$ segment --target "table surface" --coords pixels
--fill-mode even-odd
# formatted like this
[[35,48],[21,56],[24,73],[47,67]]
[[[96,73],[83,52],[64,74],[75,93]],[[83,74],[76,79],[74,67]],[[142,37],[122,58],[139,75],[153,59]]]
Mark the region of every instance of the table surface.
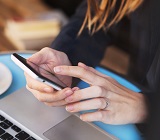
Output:
[[[6,96],[23,87],[26,85],[25,77],[24,76],[24,72],[11,60],[10,55],[12,53],[8,53],[4,54],[0,54],[0,62],[6,65],[10,70],[12,74],[12,82],[9,88],[8,89],[4,94],[0,95],[0,99],[5,97]],[[112,134],[117,137],[121,140],[142,140],[142,138],[140,135],[140,133],[134,124],[120,125],[111,125],[105,124],[101,122],[94,122],[94,124],[95,124],[104,130]],[[100,67],[96,67],[97,70],[101,72],[110,76],[115,79],[120,83],[128,88],[129,88],[134,91],[139,92],[140,90],[134,85],[123,78],[117,75],[116,74],[105,69]],[[81,88],[84,88],[88,86],[88,84],[87,84],[82,81],[77,85]],[[26,58],[30,57],[32,53],[21,53],[23,52],[19,53],[19,54]]]
[[[12,82],[10,86],[6,92],[1,95],[0,94],[0,99],[8,95],[21,88],[22,86],[23,88],[26,84],[25,78],[24,76],[24,72],[16,65],[15,64],[11,59],[10,57],[10,53],[6,53],[8,54],[0,54],[0,62],[6,65],[10,70],[12,74]],[[27,58],[27,57],[31,56],[32,53],[19,53],[23,55],[23,57]]]

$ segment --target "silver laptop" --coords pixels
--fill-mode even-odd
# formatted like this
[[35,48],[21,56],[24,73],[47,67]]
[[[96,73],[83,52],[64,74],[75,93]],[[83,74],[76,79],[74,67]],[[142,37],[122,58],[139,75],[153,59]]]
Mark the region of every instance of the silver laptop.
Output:
[[115,140],[117,139],[113,136],[107,133],[91,123],[87,123],[80,120],[78,116],[78,114],[71,114],[66,111],[65,111],[64,107],[49,107],[38,101],[26,88],[23,88],[6,97],[1,99],[0,102],[0,139],[5,140],[61,140]]

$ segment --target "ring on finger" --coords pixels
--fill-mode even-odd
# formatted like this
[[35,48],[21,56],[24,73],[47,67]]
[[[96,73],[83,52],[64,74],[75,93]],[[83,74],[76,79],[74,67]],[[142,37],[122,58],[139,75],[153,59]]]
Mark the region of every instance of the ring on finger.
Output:
[[109,104],[109,100],[107,99],[105,99],[106,103],[105,101],[106,105],[102,110],[106,110],[108,108]]

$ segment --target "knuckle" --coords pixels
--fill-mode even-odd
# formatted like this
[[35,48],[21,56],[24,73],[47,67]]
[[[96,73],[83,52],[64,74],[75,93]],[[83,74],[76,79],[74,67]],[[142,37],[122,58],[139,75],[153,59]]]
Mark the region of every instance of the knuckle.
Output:
[[40,50],[42,51],[48,51],[50,49],[47,47],[45,47]]
[[35,83],[30,77],[27,77],[26,79],[27,85],[29,88],[34,89]]
[[54,106],[54,104],[45,102],[44,104],[50,107]]
[[83,68],[79,68],[81,69],[77,72],[77,76],[81,77],[86,75],[86,72],[87,70]]
[[31,82],[27,82],[27,84],[28,88],[33,89],[34,89],[34,87],[32,83]]
[[102,96],[103,91],[102,87],[98,86],[94,86],[96,93],[97,91],[98,96]]
[[51,102],[59,101],[65,99],[66,96],[64,95],[66,95],[65,92],[64,92],[61,90],[62,91],[54,92],[54,94],[50,94],[50,97],[48,97]]

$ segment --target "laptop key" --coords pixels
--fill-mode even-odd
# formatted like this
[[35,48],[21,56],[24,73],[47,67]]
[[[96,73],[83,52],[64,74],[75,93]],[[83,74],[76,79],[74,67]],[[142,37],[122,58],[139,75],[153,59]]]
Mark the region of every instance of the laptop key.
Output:
[[20,128],[15,125],[14,125],[10,128],[12,129],[16,132],[20,132],[22,130]]
[[12,140],[13,138],[13,136],[8,133],[6,133],[4,134],[0,137],[1,140]]
[[0,135],[4,134],[5,132],[1,127],[0,130]]
[[11,126],[9,126],[3,122],[1,122],[0,125],[0,127],[4,129],[7,129]]
[[9,126],[12,126],[14,124],[10,122],[10,121],[6,119],[4,122]]
[[5,119],[1,114],[0,116],[0,121],[6,120]]
[[[14,123],[4,117],[2,117],[4,116],[0,114],[0,140],[37,140],[25,132],[21,130],[22,129],[17,126],[13,124]],[[10,133],[9,135],[10,131],[11,133],[10,129],[13,129],[11,130],[15,131],[16,135],[14,133],[13,137]],[[5,129],[7,129],[9,130],[5,131]],[[11,128],[9,129],[8,128]]]
[[22,131],[16,135],[14,136],[19,140],[24,140],[28,138],[29,136],[29,134],[25,133],[27,132]]

